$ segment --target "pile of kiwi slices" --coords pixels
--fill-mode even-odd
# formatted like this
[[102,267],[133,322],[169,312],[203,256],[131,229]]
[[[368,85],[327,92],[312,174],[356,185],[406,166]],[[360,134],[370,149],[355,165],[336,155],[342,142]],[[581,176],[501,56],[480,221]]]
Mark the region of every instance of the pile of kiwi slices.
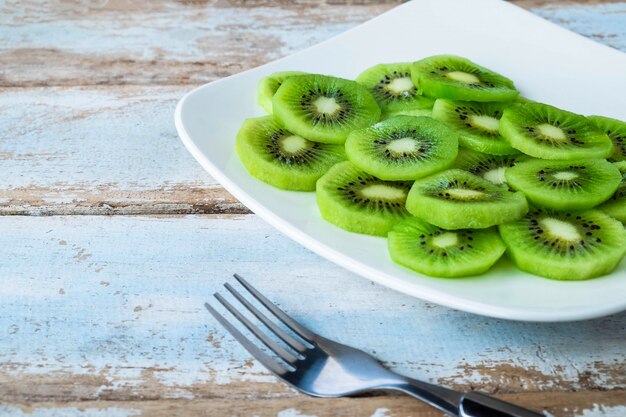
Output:
[[478,275],[490,269],[505,253],[519,269],[556,280],[584,280],[613,272],[626,253],[626,122],[601,116],[584,116],[520,97],[512,80],[460,56],[439,55],[412,62],[380,64],[365,70],[354,80],[297,71],[276,72],[259,81],[258,102],[269,115],[244,121],[236,140],[236,153],[250,174],[269,185],[291,191],[315,191],[322,218],[347,231],[388,238],[389,257],[399,264],[431,277],[457,277]]

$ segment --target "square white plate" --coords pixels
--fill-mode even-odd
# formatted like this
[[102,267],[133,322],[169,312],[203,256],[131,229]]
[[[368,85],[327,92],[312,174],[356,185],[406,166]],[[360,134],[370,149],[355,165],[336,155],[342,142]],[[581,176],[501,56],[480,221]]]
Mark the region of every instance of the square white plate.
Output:
[[[237,132],[244,119],[265,114],[255,101],[258,80],[274,71],[297,70],[354,78],[364,69],[381,62],[411,61],[435,54],[455,54],[464,56],[513,79],[524,96],[583,114],[599,114],[626,120],[626,55],[558,27],[515,6],[496,0],[417,0],[400,6],[345,33],[301,52],[254,69],[198,88],[187,94],[179,103],[176,110],[176,128],[186,147],[201,165],[229,191],[258,215],[291,238],[324,257],[364,277],[407,294],[442,305],[483,315],[508,319],[535,321],[564,321],[598,317],[626,309],[626,260],[609,276],[582,282],[557,282],[521,272],[504,258],[484,276],[459,279],[438,279],[420,275],[393,263],[388,256],[385,239],[346,232],[322,220],[316,205],[314,193],[280,191],[249,176],[235,154],[234,143]],[[319,290],[340,291],[341,282],[336,287]]]

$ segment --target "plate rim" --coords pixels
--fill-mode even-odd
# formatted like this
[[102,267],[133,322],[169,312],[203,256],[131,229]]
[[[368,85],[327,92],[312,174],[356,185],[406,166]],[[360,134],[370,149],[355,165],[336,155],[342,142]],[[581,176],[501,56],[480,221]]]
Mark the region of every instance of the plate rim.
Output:
[[[410,296],[450,308],[483,316],[514,321],[539,322],[563,322],[593,319],[617,313],[626,310],[626,298],[623,303],[606,306],[589,307],[574,311],[570,309],[561,309],[549,310],[545,309],[523,310],[516,308],[509,308],[461,298],[436,289],[408,284],[387,277],[393,278],[392,274],[383,273],[363,264],[315,239],[293,226],[271,210],[259,203],[211,162],[197,146],[185,128],[182,118],[184,108],[189,98],[204,90],[222,82],[229,81],[282,61],[323,45],[383,17],[389,13],[408,6],[414,2],[408,2],[391,9],[350,29],[309,47],[286,56],[247,70],[197,87],[188,92],[178,101],[175,111],[174,119],[177,132],[186,149],[203,168],[229,192],[257,215],[286,236],[326,259],[360,276],[378,284]],[[517,6],[505,3],[513,8],[526,13],[533,17],[594,44],[619,53],[619,51],[558,26]]]

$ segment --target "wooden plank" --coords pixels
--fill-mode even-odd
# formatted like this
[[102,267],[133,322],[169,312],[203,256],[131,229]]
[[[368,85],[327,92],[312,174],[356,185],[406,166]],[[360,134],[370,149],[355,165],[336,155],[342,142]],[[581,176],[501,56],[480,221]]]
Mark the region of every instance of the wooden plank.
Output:
[[109,88],[64,88],[12,89],[0,94],[0,173],[0,214],[109,214],[227,212],[236,213],[249,211],[226,192],[193,160],[178,138],[173,121],[173,113],[177,100],[186,92],[184,87],[127,87]]
[[[66,7],[52,7],[32,0],[0,6],[0,63],[0,86],[101,85],[138,84],[147,85],[170,84],[201,84],[254,67],[310,46],[357,25],[393,7],[397,2],[350,1],[330,2],[208,2],[183,1],[175,2],[135,2],[111,1],[72,3]],[[565,27],[622,50],[626,49],[625,26],[623,22],[624,4],[594,1],[576,5],[564,4],[554,1],[518,1],[517,4]]]
[[[24,417],[32,415],[39,417],[100,417],[104,415],[114,417],[127,417],[139,415],[154,417],[170,417],[174,415],[183,415],[187,417],[213,416],[228,417],[417,417],[442,417],[443,414],[420,402],[405,396],[382,396],[361,398],[317,399],[295,394],[288,398],[271,398],[249,401],[241,399],[233,400],[216,399],[119,401],[92,401],[70,402],[61,404],[48,402],[27,404],[0,402],[0,412],[5,417]],[[548,412],[550,417],[623,417],[626,413],[624,402],[625,391],[606,392],[498,394],[499,398],[539,410],[543,408]]]
[[[318,403],[295,395],[257,363],[209,316],[202,306],[233,272],[240,272],[297,319],[322,334],[370,352],[399,373],[462,389],[478,389],[497,394],[540,393],[526,401],[550,401],[554,392],[588,392],[579,396],[581,407],[592,409],[595,402],[613,406],[626,396],[626,346],[623,336],[626,314],[575,323],[522,323],[486,318],[429,304],[375,285],[324,260],[278,233],[254,215],[201,216],[104,216],[0,217],[0,245],[3,254],[0,268],[0,400],[13,405],[48,402],[164,400],[168,399],[215,400],[222,407],[251,398],[268,400],[268,409]],[[402,413],[412,402],[400,399],[389,402]],[[556,415],[566,415],[562,408],[572,397],[559,397]]]

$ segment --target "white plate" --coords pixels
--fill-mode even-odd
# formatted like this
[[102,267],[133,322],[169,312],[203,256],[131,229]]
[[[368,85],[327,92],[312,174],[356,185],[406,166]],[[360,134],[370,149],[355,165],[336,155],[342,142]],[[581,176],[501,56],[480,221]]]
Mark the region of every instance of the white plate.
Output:
[[398,7],[347,32],[304,51],[243,73],[200,87],[187,94],[178,104],[176,111],[176,128],[186,147],[202,166],[230,192],[258,215],[291,238],[324,257],[366,278],[404,293],[445,306],[483,315],[508,319],[535,321],[565,321],[598,317],[626,309],[626,260],[609,276],[582,282],[558,282],[519,272],[505,258],[484,276],[460,279],[437,279],[420,275],[393,263],[388,256],[385,239],[349,233],[323,221],[318,211],[313,193],[289,192],[272,188],[249,175],[234,153],[234,139],[243,119],[265,114],[256,103],[256,88],[259,79],[275,71],[294,70],[331,74],[352,79],[365,68],[381,62],[410,61],[436,54],[459,54],[512,78],[524,96],[584,114],[600,114],[626,120],[626,55],[560,28],[517,7],[495,0],[466,1],[462,0],[417,0]]

